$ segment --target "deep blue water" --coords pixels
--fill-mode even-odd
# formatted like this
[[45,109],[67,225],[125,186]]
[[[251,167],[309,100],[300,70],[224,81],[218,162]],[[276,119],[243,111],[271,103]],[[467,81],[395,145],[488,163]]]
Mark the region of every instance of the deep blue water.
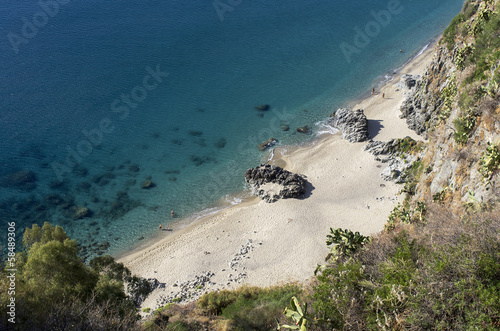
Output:
[[[443,30],[463,5],[460,0],[380,1],[230,1],[178,1],[174,0],[126,1],[52,1],[24,3],[16,0],[3,0],[0,12],[0,215],[3,223],[15,220],[19,231],[35,222],[49,221],[63,226],[71,236],[86,244],[109,242],[111,254],[123,250],[155,232],[159,223],[166,223],[173,208],[177,217],[188,217],[211,206],[222,197],[243,190],[243,171],[260,163],[265,154],[256,149],[257,144],[274,136],[282,144],[297,144],[315,136],[296,133],[296,127],[307,125],[317,132],[319,122],[339,106],[367,91],[394,69],[400,67]],[[75,206],[91,209],[91,217],[74,219]],[[157,185],[149,190],[140,188],[145,179]],[[270,111],[257,111],[255,106],[270,104]],[[290,131],[281,130],[287,124]]]

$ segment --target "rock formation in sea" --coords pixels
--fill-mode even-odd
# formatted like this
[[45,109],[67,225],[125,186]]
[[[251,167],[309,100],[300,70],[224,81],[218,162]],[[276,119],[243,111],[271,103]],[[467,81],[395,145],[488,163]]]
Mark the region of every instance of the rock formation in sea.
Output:
[[264,151],[269,148],[277,144],[278,142],[279,141],[274,138],[271,138],[266,141],[262,143],[261,143],[257,146],[260,151]]
[[253,194],[258,196],[263,200],[270,203],[274,202],[282,198],[299,198],[303,197],[306,191],[306,187],[307,181],[300,175],[292,173],[277,166],[266,164],[247,170],[245,174],[245,182],[251,187]]
[[341,131],[343,138],[351,142],[361,142],[365,141],[369,139],[368,126],[368,122],[366,117],[362,109],[352,111],[348,109],[344,108],[337,109],[337,111],[330,115],[330,124]]

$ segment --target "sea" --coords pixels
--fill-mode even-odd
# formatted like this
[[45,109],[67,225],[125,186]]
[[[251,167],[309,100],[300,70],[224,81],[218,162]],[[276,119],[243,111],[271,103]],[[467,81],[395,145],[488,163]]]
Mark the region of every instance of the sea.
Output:
[[82,256],[87,258],[103,254],[118,254],[156,235],[160,223],[165,229],[174,220],[192,220],[239,202],[249,195],[243,177],[245,170],[266,161],[270,151],[260,151],[257,145],[274,137],[281,146],[303,144],[329,131],[326,118],[334,111],[390,79],[398,69],[418,54],[443,31],[463,5],[460,0],[339,0],[335,1],[191,0],[125,0],[103,1],[49,0],[31,1],[3,0],[0,10],[0,245],[5,253],[8,231],[15,231],[19,250],[25,227],[46,222],[62,226],[70,237],[80,242]]

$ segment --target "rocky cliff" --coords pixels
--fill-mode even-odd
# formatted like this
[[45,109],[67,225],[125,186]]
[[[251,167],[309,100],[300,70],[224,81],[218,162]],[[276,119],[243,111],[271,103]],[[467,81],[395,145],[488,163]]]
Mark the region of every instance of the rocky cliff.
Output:
[[458,213],[464,206],[476,203],[496,203],[499,197],[500,141],[500,94],[499,90],[500,76],[500,18],[498,1],[467,1],[461,13],[451,23],[437,46],[431,63],[422,77],[404,77],[404,81],[409,89],[406,99],[401,108],[401,117],[406,119],[408,126],[426,140],[425,146],[419,153],[420,162],[413,167],[419,175],[415,177],[414,188],[406,201],[411,205],[423,201],[445,204]]

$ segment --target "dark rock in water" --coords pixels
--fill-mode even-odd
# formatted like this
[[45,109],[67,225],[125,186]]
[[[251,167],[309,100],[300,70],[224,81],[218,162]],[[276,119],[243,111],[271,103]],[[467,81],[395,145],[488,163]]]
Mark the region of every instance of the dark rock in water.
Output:
[[17,171],[4,176],[0,181],[0,185],[6,187],[11,187],[20,189],[25,190],[32,190],[36,188],[37,184],[37,176],[34,172],[26,170],[20,170],[22,171]]
[[171,142],[176,145],[180,145],[178,146],[182,145],[182,142],[184,142],[180,139],[172,139]]
[[45,197],[45,201],[49,204],[55,206],[62,204],[65,201],[57,194],[50,194]]
[[343,138],[351,142],[360,142],[365,141],[369,139],[368,126],[368,120],[364,114],[362,109],[351,111],[349,109],[341,108],[331,115],[331,120],[330,121],[331,125],[337,128],[342,132]]
[[265,117],[264,116],[264,114],[262,113],[258,113],[257,116],[261,118]]
[[281,130],[284,131],[289,131],[290,128],[289,125],[285,124],[281,124],[280,127]]
[[156,186],[151,180],[146,180],[142,182],[141,187],[143,189],[150,189]]
[[193,131],[189,131],[189,134],[192,136],[199,137],[203,135],[203,132],[202,131],[192,130]]
[[247,170],[245,174],[245,181],[251,188],[254,194],[267,202],[274,202],[281,198],[296,198],[303,197],[306,192],[306,187],[307,181],[302,176],[295,174],[276,166],[266,164],[258,167]]
[[133,172],[138,172],[140,171],[140,167],[136,164],[133,164],[129,166],[128,169]]
[[180,174],[180,170],[167,170],[163,173],[168,174]]
[[152,132],[152,137],[156,139],[157,139],[161,136],[160,135],[158,132],[154,132],[153,134]]
[[93,214],[89,208],[85,207],[77,206],[75,206],[71,208],[72,216],[73,219],[80,219],[84,218],[89,217]]
[[220,148],[224,148],[226,146],[227,142],[225,138],[221,138],[215,143],[215,147]]
[[311,132],[310,128],[307,126],[302,126],[304,127],[300,127],[296,129],[297,132],[305,134],[310,134]]
[[268,111],[270,109],[270,105],[266,104],[262,104],[264,105],[259,105],[255,107],[257,110],[262,111]]
[[205,163],[210,162],[215,162],[215,160],[213,157],[207,156],[198,156],[192,155],[191,157],[191,161],[193,162],[195,166],[200,166]]
[[73,171],[73,173],[77,175],[77,176],[84,177],[88,175],[88,169],[83,167],[76,167]]
[[275,138],[271,138],[266,141],[262,143],[257,146],[260,151],[264,151],[269,148],[277,144],[278,142]]
[[49,188],[56,190],[56,189],[61,190],[67,189],[66,188],[66,181],[61,181],[53,180],[55,181],[50,181],[48,184]]
[[110,246],[110,243],[106,241],[104,242],[102,242],[99,246],[99,248],[103,250],[107,250]]
[[[108,172],[103,174],[94,176],[92,180],[94,183],[100,186],[103,186],[109,184],[111,179],[114,179],[115,177],[114,173],[110,172]],[[129,166],[132,167],[134,166]]]
[[131,199],[128,194],[124,191],[118,192],[115,200],[109,204],[109,210],[102,211],[102,215],[107,219],[116,219],[122,217],[131,210],[137,207],[143,205],[139,201]]
[[204,138],[201,138],[194,141],[197,145],[198,145],[202,147],[206,147],[206,142]]

